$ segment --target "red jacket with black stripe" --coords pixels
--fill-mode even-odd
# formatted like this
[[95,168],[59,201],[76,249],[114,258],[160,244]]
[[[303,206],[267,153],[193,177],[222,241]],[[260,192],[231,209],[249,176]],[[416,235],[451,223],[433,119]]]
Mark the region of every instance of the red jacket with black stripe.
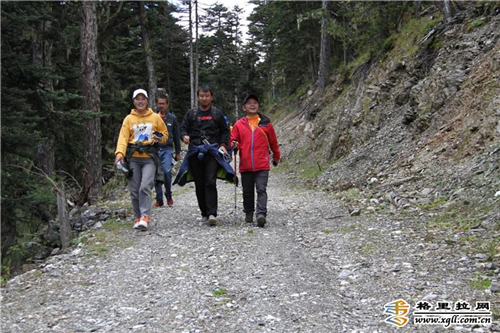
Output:
[[270,170],[270,150],[273,154],[273,161],[280,162],[280,152],[275,131],[269,118],[259,113],[259,119],[258,127],[252,131],[251,127],[246,116],[236,122],[232,130],[230,142],[237,141],[238,145],[240,160],[240,165],[239,169],[240,173],[244,172],[253,171]]

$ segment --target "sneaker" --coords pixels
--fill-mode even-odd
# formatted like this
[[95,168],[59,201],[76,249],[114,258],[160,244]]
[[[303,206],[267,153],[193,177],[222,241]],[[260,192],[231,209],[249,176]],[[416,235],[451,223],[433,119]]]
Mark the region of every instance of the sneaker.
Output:
[[174,203],[172,198],[173,197],[169,196],[167,198],[167,205],[169,206],[173,206],[173,202]]
[[208,217],[206,216],[202,216],[201,221],[202,223],[203,221],[203,223],[208,221]]
[[264,226],[266,223],[266,217],[263,215],[261,214],[257,216],[257,223],[258,227],[264,227]]
[[164,205],[163,201],[159,200],[157,200],[153,206],[154,207],[160,207]]
[[149,217],[147,216],[143,216],[138,223],[138,229],[145,231],[148,229],[149,223]]
[[139,229],[139,226],[140,218],[138,218],[134,220],[134,224],[133,228],[135,229]]
[[245,215],[245,222],[250,223],[254,222],[253,221],[253,218],[254,212],[252,211],[248,212],[246,212]]
[[217,222],[217,220],[215,216],[214,215],[210,215],[208,219],[209,225],[212,226],[216,226]]

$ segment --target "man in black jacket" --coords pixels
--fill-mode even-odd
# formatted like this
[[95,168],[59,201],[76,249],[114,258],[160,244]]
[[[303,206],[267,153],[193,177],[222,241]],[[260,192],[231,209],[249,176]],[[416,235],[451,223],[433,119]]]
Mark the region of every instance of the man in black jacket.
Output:
[[[169,100],[168,95],[159,95],[157,98],[157,107],[158,113],[165,123],[169,134],[168,141],[163,144],[159,144],[158,154],[162,163],[162,168],[164,173],[165,183],[165,194],[168,206],[172,206],[173,204],[171,185],[172,181],[172,167],[173,149],[175,145],[175,159],[176,161],[180,160],[180,140],[179,127],[175,114],[168,112],[169,106]],[[163,198],[162,188],[161,184],[155,184],[156,196],[156,203],[152,206],[156,207],[160,207],[164,205]]]
[[[210,105],[213,99],[212,89],[208,86],[203,86],[198,89],[197,94],[199,105],[197,109],[189,110],[184,117],[180,129],[180,137],[185,143],[189,145],[189,150],[216,146],[222,154],[227,154],[227,146],[230,136],[229,130],[226,124],[222,111]],[[189,167],[194,178],[197,198],[202,217],[202,221],[208,221],[210,226],[215,226],[217,222],[216,218],[217,214],[218,197],[216,185],[217,173],[219,164],[214,156],[209,153],[199,153],[189,157]],[[206,151],[206,149],[200,149],[200,151]]]

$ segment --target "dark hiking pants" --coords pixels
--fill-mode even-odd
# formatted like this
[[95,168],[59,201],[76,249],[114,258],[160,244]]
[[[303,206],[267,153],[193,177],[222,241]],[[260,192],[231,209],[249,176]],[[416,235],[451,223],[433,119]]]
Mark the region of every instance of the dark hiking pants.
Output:
[[256,214],[267,216],[267,194],[266,190],[268,181],[269,174],[269,170],[260,170],[262,171],[250,172],[245,172],[241,173],[241,178],[243,190],[243,204],[245,212],[253,212],[255,205],[255,190],[257,193],[257,201]]
[[210,154],[206,154],[202,160],[200,161],[196,155],[189,157],[189,167],[192,173],[193,173],[198,203],[202,216],[207,216],[212,215],[217,216],[218,195],[216,185],[216,177],[219,164],[215,158]]

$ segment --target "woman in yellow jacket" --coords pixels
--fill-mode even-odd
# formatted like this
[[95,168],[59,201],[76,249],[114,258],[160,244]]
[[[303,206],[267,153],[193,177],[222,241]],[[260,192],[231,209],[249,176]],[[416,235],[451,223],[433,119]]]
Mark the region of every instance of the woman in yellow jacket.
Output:
[[124,120],[120,132],[115,155],[115,164],[124,163],[125,156],[129,169],[132,174],[128,180],[134,217],[134,229],[147,230],[150,222],[151,198],[156,172],[157,173],[155,160],[157,160],[156,147],[151,146],[157,142],[165,143],[168,138],[168,131],[164,122],[158,114],[154,113],[152,109],[148,107],[148,93],[143,89],[138,89],[133,92],[133,103],[136,108],[131,110],[131,112]]

